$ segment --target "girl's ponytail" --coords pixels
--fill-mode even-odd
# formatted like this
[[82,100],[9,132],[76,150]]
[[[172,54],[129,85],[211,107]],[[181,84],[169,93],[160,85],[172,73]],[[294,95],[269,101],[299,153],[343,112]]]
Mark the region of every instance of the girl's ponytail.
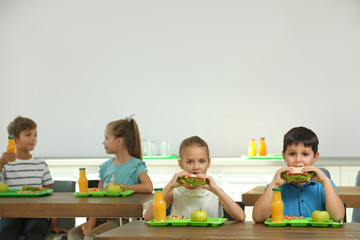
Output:
[[130,122],[132,124],[134,132],[134,145],[132,149],[130,149],[134,152],[129,152],[131,155],[136,157],[142,160],[143,160],[142,155],[141,140],[139,130],[137,124],[134,119],[131,119]]
[[137,158],[142,160],[142,155],[141,142],[139,130],[137,124],[134,119],[130,118],[126,118],[128,119],[119,120],[111,122],[107,125],[111,130],[113,135],[117,138],[120,137],[124,138],[125,143],[126,147],[129,152],[130,155]]

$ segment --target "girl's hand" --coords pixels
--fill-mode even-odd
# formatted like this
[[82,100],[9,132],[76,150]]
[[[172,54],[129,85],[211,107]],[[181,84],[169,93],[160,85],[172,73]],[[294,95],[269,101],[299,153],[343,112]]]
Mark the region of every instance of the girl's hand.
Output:
[[329,179],[326,175],[320,168],[310,165],[309,166],[305,166],[303,169],[304,171],[309,172],[311,171],[315,173],[315,175],[310,179],[321,183],[323,183],[327,180]]
[[211,191],[218,187],[212,177],[204,174],[198,173],[196,176],[199,178],[205,178],[207,181],[208,182],[200,187],[202,187],[207,190]]
[[64,229],[60,228],[57,226],[53,226],[52,229],[53,232],[58,233],[63,233],[61,232],[65,233],[68,233],[69,230]]
[[1,155],[0,164],[6,165],[5,164],[9,162],[17,160],[16,159],[16,153],[12,151],[8,151],[10,152],[4,152],[2,156]]
[[294,170],[290,167],[283,167],[279,169],[275,174],[273,178],[272,183],[273,187],[279,187],[286,183],[287,181],[281,177],[281,175],[282,173],[287,171],[291,172]]
[[175,173],[173,177],[168,184],[171,188],[175,188],[182,185],[182,184],[177,181],[179,177],[188,176],[192,175],[191,174],[185,171],[180,172],[176,173]]
[[96,226],[96,218],[90,218],[92,219],[88,219],[90,220],[81,225],[81,229],[82,229],[84,235],[85,235]]

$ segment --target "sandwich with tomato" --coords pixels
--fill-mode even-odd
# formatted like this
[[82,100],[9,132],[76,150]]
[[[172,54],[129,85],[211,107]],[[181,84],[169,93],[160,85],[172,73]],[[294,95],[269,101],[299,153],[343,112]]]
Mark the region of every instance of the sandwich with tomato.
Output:
[[287,171],[282,173],[281,176],[283,179],[287,180],[288,183],[296,183],[309,182],[310,180],[315,174],[314,172],[309,172],[303,171],[303,167],[292,167],[293,171],[294,172],[289,172]]
[[181,183],[186,186],[192,187],[196,187],[201,186],[207,183],[208,183],[206,178],[200,178],[195,176],[197,175],[193,174],[189,175],[191,176],[187,176],[179,177],[177,181],[180,183]]

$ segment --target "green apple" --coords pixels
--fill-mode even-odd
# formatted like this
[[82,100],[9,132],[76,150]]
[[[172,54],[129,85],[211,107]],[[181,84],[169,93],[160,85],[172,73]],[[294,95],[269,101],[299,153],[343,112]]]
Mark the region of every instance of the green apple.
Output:
[[117,184],[110,184],[106,187],[106,191],[110,193],[118,193],[122,192],[121,186]]
[[6,193],[8,190],[8,185],[4,183],[0,183],[0,192],[2,193]]
[[328,212],[326,211],[322,211],[316,210],[312,213],[311,218],[312,222],[328,222],[330,220],[330,216]]
[[206,211],[205,211],[200,208],[200,209],[193,211],[191,215],[191,220],[195,222],[207,222],[208,215]]

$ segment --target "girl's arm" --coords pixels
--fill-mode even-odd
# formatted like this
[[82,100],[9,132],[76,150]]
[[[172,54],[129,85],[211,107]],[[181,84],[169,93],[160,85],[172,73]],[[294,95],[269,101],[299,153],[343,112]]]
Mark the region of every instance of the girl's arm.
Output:
[[[163,192],[164,199],[167,207],[171,204],[173,203],[173,189],[181,185],[181,184],[177,182],[177,179],[182,176],[191,175],[187,172],[183,171],[183,172],[176,173],[167,185],[164,187]],[[153,218],[154,217],[153,212],[153,205],[151,204],[146,211],[144,215],[145,220],[147,221]]]
[[125,188],[126,189],[134,190],[135,192],[142,193],[152,193],[153,189],[153,185],[151,180],[147,173],[146,172],[142,172],[139,176],[140,184],[130,185],[123,185]]
[[212,192],[219,197],[220,205],[224,208],[226,212],[230,214],[233,219],[237,221],[244,221],[245,219],[245,213],[242,208],[225,193],[221,188],[217,186],[212,177],[206,175],[200,174],[196,176],[206,178],[209,182],[203,186],[206,189]]

